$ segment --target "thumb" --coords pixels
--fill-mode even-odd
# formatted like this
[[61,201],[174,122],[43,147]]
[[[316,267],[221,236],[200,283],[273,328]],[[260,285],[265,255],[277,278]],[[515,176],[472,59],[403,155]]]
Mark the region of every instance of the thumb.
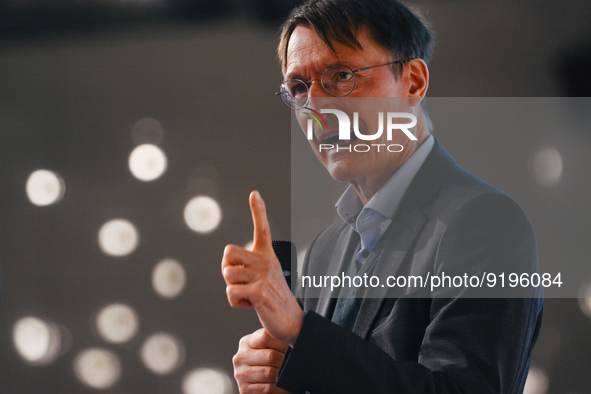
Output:
[[272,242],[269,223],[267,217],[265,204],[259,192],[254,190],[249,197],[249,201],[254,227],[253,246],[252,250],[264,253],[273,253]]
[[286,352],[289,345],[286,343],[279,340],[275,339],[269,335],[264,329],[260,329],[255,332],[249,337],[249,346],[254,349],[274,349],[284,353]]

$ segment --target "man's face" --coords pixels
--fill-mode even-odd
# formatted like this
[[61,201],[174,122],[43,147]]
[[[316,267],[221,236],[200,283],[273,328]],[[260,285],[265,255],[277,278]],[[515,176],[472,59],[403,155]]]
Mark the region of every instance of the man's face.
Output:
[[[388,63],[396,59],[372,39],[365,28],[360,31],[358,39],[362,46],[361,50],[352,49],[334,41],[335,56],[312,28],[298,26],[291,35],[288,46],[285,79],[319,80],[325,69],[338,64],[348,66],[353,70]],[[356,144],[402,144],[405,148],[401,153],[387,152],[383,147],[379,152],[375,149],[365,152],[358,152],[339,149],[328,150],[319,148],[329,134],[334,134],[339,128],[326,116],[329,130],[314,128],[314,138],[309,141],[317,157],[335,180],[355,183],[380,182],[397,170],[412,153],[412,149],[405,149],[412,142],[402,133],[393,133],[393,140],[387,141],[385,131],[380,139],[373,141],[355,140],[353,132],[351,143],[353,149]],[[389,65],[356,72],[355,77],[356,82],[354,90],[346,97],[408,97],[410,81],[405,75],[396,79]],[[331,97],[316,80],[310,87],[309,94],[312,103]],[[379,127],[377,115],[363,119],[363,115],[359,114],[366,126],[368,135],[375,133]],[[306,131],[307,117],[300,109],[297,114],[300,123]]]

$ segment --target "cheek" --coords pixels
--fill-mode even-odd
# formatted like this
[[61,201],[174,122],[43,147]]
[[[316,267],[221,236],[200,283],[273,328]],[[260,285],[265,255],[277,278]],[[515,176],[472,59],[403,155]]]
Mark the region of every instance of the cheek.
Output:
[[392,74],[388,84],[382,84],[382,88],[391,93],[389,97],[407,97],[408,95],[407,91],[407,87],[405,86],[406,80],[403,75],[398,76],[397,80]]
[[[371,143],[391,145],[392,144],[397,144],[402,145],[405,149],[415,143],[409,137],[400,127],[395,127],[397,125],[405,124],[410,120],[404,117],[400,118],[393,118],[390,123],[392,124],[390,133],[388,133],[388,120],[385,114],[382,118],[382,133],[379,138],[371,142]],[[380,119],[376,116],[368,126],[368,134],[375,134],[379,128]],[[416,137],[416,126],[412,128],[406,128],[408,132]],[[400,112],[409,112],[407,110]]]

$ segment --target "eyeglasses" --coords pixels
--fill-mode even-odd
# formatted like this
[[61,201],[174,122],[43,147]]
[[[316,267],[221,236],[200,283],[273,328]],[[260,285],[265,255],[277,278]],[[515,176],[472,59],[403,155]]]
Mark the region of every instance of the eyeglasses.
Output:
[[394,64],[403,63],[401,60],[391,62],[374,66],[366,67],[355,70],[343,65],[337,65],[327,68],[323,73],[320,80],[314,79],[307,82],[299,79],[291,79],[283,82],[280,86],[280,91],[275,94],[280,95],[284,103],[289,107],[293,109],[300,109],[306,106],[309,99],[308,94],[313,81],[319,81],[323,89],[332,96],[337,97],[341,97],[349,95],[355,89],[355,73],[373,68]]

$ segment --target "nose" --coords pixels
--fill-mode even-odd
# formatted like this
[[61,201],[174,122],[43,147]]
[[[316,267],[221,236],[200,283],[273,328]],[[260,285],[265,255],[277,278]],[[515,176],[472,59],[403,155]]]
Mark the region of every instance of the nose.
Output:
[[308,97],[331,97],[326,91],[323,87],[321,81],[318,79],[314,79],[310,81],[309,91],[308,95],[310,96]]

